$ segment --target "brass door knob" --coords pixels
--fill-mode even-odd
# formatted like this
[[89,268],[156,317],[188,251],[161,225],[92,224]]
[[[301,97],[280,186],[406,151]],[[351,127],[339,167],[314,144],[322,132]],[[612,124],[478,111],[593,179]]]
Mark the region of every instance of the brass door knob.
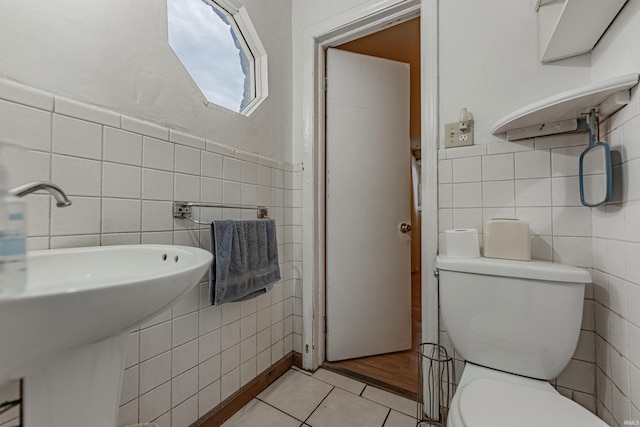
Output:
[[411,224],[403,223],[400,225],[400,231],[403,233],[407,233],[411,232],[412,228]]

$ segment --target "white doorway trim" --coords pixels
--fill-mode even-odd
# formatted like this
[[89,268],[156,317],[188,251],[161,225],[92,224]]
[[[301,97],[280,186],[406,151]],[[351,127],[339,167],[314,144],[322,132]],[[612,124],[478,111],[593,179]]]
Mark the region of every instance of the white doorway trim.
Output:
[[307,28],[303,31],[302,48],[303,74],[301,79],[302,87],[302,141],[304,149],[303,194],[302,220],[303,224],[303,254],[302,361],[304,369],[315,370],[325,359],[325,346],[323,328],[323,319],[325,307],[324,270],[325,255],[324,180],[325,163],[324,156],[324,49],[350,41],[419,15],[421,16],[421,128],[422,176],[422,341],[438,342],[438,299],[437,282],[433,274],[438,245],[437,168],[439,138],[438,125],[438,0],[375,0],[353,8],[344,13]]

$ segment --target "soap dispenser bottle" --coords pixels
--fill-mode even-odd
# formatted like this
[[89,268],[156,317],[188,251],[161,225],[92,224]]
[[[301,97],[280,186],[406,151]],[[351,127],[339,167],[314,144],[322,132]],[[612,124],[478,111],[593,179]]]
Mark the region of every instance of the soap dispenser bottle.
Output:
[[[26,242],[25,209],[24,201],[14,196],[9,193],[7,174],[5,169],[0,164],[0,297],[21,292],[26,287]],[[0,149],[5,145],[0,142]]]

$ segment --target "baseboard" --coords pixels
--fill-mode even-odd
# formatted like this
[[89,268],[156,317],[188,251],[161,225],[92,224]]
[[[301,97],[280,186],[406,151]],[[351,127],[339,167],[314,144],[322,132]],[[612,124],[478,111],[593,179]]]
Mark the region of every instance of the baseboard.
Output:
[[294,351],[293,354],[293,366],[302,369],[302,354]]
[[281,359],[253,380],[229,397],[190,426],[191,427],[218,427],[248,403],[266,388],[286,372],[293,366],[298,366],[295,361],[298,357],[301,366],[301,357],[300,353],[292,352]]

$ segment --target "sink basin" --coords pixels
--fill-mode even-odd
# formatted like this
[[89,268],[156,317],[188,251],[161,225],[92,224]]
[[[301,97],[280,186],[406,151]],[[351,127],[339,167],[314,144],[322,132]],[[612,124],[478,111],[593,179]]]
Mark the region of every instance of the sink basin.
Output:
[[[124,361],[126,336],[135,325],[158,314],[195,286],[202,278],[212,261],[212,253],[198,248],[165,245],[128,245],[36,251],[28,253],[28,276],[25,292],[13,295],[0,296],[0,386],[13,379],[25,377],[25,426],[114,426]],[[109,416],[101,414],[95,403],[77,400],[102,400],[101,407],[108,403]],[[91,423],[86,419],[74,421],[73,417],[84,406],[91,417]],[[62,394],[69,396],[70,406],[65,411]],[[104,424],[95,422],[99,416],[109,418]],[[65,413],[58,421],[56,412]],[[108,389],[111,396],[102,395]]]

